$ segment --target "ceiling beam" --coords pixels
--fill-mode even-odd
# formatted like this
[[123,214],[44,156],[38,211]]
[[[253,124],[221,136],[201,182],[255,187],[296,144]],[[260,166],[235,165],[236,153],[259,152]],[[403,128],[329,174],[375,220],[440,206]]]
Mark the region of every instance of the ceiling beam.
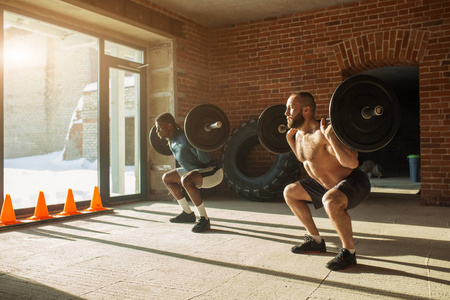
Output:
[[108,12],[111,14],[127,19],[133,23],[139,23],[143,25],[151,27],[174,36],[183,37],[183,33],[182,28],[184,23],[181,21],[142,5],[126,0],[62,0],[73,5],[76,5],[82,3],[88,5],[83,5],[83,9],[88,9],[97,13],[103,14],[103,12]]

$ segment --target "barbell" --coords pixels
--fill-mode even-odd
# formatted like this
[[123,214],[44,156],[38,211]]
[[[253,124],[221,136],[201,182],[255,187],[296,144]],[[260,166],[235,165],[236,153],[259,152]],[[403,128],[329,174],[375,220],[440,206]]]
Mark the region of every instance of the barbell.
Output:
[[[400,125],[400,106],[395,93],[392,88],[379,78],[364,74],[352,76],[340,84],[331,97],[329,108],[329,120],[338,139],[345,145],[360,152],[372,152],[380,149],[387,145],[394,137]],[[278,154],[287,153],[292,150],[286,140],[287,122],[284,114],[286,109],[285,105],[279,104],[268,108],[259,116],[257,125],[259,142],[269,151]]]
[[[391,87],[378,78],[368,75],[355,75],[341,83],[332,95],[329,107],[329,117],[336,135],[341,142],[347,146],[360,152],[370,152],[378,150],[387,145],[394,137],[400,124],[400,107],[395,93]],[[185,133],[188,140],[195,148],[208,152],[214,151],[222,147],[228,138],[229,132],[229,121],[224,112],[217,106],[210,104],[202,104],[193,108],[186,117],[184,124]],[[260,143],[269,151],[278,154],[288,153],[292,150],[286,140],[287,122],[284,114],[286,109],[285,105],[279,104],[265,109],[258,118],[257,127],[257,133]],[[152,127],[149,137],[150,143],[156,152],[165,155],[172,154],[166,141],[160,139],[157,135],[155,126]]]
[[[187,139],[192,146],[202,151],[209,152],[214,151],[222,147],[228,138],[229,134],[229,122],[225,113],[218,106],[211,104],[201,104],[190,110],[185,119],[184,128]],[[156,126],[153,126],[149,135],[149,141],[155,151],[163,155],[173,155],[166,140],[163,140],[158,137],[156,131]]]

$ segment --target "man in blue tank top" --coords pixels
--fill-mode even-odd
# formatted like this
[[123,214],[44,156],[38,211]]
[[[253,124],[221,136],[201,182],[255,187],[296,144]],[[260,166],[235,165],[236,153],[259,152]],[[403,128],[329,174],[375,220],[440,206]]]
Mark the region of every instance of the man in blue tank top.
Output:
[[163,113],[156,118],[156,131],[159,138],[164,139],[168,141],[169,147],[180,167],[165,173],[162,178],[165,185],[183,210],[181,214],[171,219],[170,222],[177,223],[196,223],[196,216],[191,210],[186,198],[183,196],[182,187],[185,190],[189,197],[196,207],[200,216],[199,220],[192,229],[193,232],[203,232],[210,229],[210,221],[200,194],[199,188],[211,188],[220,184],[223,179],[223,171],[216,159],[210,153],[198,150],[191,145],[187,139],[184,132],[176,122],[173,116],[169,113]]

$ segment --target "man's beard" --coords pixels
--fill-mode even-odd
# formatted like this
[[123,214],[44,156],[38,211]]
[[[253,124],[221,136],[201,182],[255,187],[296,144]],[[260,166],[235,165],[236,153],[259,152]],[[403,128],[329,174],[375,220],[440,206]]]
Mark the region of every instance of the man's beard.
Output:
[[301,113],[300,111],[295,117],[288,121],[287,126],[290,128],[301,128],[305,121],[305,119]]

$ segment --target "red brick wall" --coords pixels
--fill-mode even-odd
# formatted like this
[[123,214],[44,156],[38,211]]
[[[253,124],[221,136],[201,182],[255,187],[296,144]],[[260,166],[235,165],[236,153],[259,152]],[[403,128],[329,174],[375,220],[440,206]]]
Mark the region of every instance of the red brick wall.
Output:
[[369,0],[329,8],[208,29],[189,23],[185,24],[186,39],[178,39],[177,62],[179,69],[177,87],[180,94],[179,103],[180,113],[186,112],[194,101],[215,103],[224,109],[230,119],[232,128],[251,118],[257,118],[264,109],[273,104],[284,103],[293,90],[309,91],[314,95],[318,104],[317,117],[327,116],[329,101],[334,90],[346,77],[371,69],[389,66],[408,65],[418,66],[420,71],[420,100],[422,204],[450,206],[450,0]]
[[209,94],[209,51],[207,33],[205,29],[194,24],[191,24],[183,28],[184,39],[177,39],[175,44],[177,63],[176,61],[177,83],[176,88],[178,104],[178,116],[183,117],[196,105],[210,102]]

